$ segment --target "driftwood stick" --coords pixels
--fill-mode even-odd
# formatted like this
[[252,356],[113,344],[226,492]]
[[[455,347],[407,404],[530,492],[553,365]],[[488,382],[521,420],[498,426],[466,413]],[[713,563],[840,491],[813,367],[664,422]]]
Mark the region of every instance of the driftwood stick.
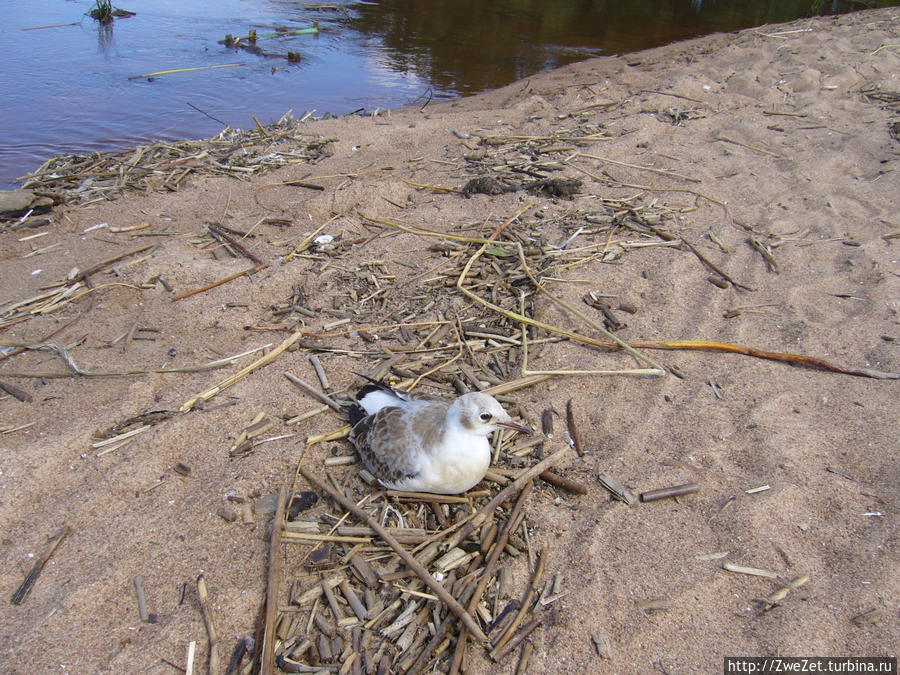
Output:
[[64,525],[53,537],[51,541],[43,553],[35,562],[25,579],[12,596],[10,602],[14,605],[18,605],[22,603],[36,581],[44,566],[59,544],[70,532],[68,525]]
[[225,278],[202,287],[183,293],[172,298],[173,302],[198,294],[217,287],[246,275],[249,276],[267,267],[267,264],[258,264],[251,268],[231,275]]
[[208,593],[204,575],[200,574],[197,580],[197,587],[200,606],[209,641],[209,667],[208,671],[210,675],[218,675],[220,659],[218,645],[218,636],[213,621],[211,610],[208,603]]
[[260,671],[260,675],[273,675],[275,658],[274,649],[275,633],[278,605],[278,590],[280,581],[281,563],[280,547],[282,527],[288,492],[287,486],[282,486],[279,495],[278,503],[273,522],[273,528],[270,541],[268,575],[265,618]]
[[363,521],[391,547],[403,561],[439,598],[463,623],[473,636],[482,642],[486,642],[487,638],[476,621],[456,599],[452,597],[444,587],[392,536],[374,519],[366,512],[342,494],[317,479],[304,467],[300,467],[299,472],[316,489],[326,493],[348,511]]
[[14,385],[1,381],[0,382],[0,391],[4,391],[20,401],[25,402],[33,402],[33,397],[28,392]]

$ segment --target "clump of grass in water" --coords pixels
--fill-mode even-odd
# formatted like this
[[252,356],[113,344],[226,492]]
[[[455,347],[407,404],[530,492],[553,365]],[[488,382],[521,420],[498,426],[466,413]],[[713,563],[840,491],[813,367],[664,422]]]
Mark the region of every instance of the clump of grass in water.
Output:
[[110,0],[96,0],[96,7],[89,12],[90,16],[102,24],[107,24],[113,21],[113,8]]
[[92,18],[104,25],[111,23],[114,18],[127,18],[135,15],[135,12],[118,8],[112,6],[111,0],[96,0],[96,6],[88,13]]

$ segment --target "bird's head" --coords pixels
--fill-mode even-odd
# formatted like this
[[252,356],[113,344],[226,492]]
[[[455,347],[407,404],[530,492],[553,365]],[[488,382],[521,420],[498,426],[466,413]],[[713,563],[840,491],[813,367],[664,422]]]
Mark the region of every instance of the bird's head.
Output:
[[470,432],[485,436],[500,428],[510,429],[528,434],[533,433],[530,428],[513,420],[496,399],[489,395],[478,392],[472,392],[459,397],[453,404],[457,409],[461,425]]

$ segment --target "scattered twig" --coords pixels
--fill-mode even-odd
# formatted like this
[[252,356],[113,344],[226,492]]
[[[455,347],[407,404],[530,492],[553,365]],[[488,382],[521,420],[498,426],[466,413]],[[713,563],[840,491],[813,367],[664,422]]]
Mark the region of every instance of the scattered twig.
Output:
[[249,276],[265,268],[268,265],[262,264],[258,264],[251,268],[229,276],[205,286],[177,295],[172,298],[173,302],[181,300],[217,287],[244,276]]
[[[546,545],[542,550],[529,588],[517,614],[496,643],[490,654],[492,661],[498,661],[509,652],[505,648],[512,638],[514,633],[527,613],[531,609],[531,605],[540,590],[549,550]],[[541,619],[538,619],[536,624],[522,634],[510,647],[513,647],[539,625]]]
[[736,573],[754,576],[758,576],[772,579],[776,579],[779,575],[777,573],[761,569],[737,564],[725,561],[722,565],[723,569]]
[[237,373],[227,378],[218,385],[193,397],[182,405],[181,411],[188,411],[193,409],[198,403],[207,401],[225,389],[231,386],[259,368],[273,361],[292,345],[296,343],[303,336],[303,332],[297,331],[270,352],[247,366]]
[[495,661],[499,662],[508,654],[512,651],[537,628],[542,624],[544,618],[540,617],[529,622],[515,637],[510,639],[506,645],[495,656],[493,652],[490,657]]
[[779,603],[792,591],[802,586],[808,582],[810,578],[808,575],[803,575],[793,579],[783,586],[768,596],[763,601],[763,611],[767,612]]
[[578,482],[557,474],[548,470],[539,474],[539,478],[555,486],[574,493],[583,495],[589,493],[586,486]]
[[284,376],[296,386],[303,391],[319,401],[324,403],[337,412],[342,412],[341,406],[332,398],[323,392],[308,384],[288,371],[284,371]]
[[569,435],[572,441],[573,446],[576,452],[579,457],[583,456],[584,452],[574,415],[571,398],[566,402],[566,411],[567,427]]
[[745,143],[720,135],[715,135],[714,140],[733,144],[767,155],[777,158],[783,158],[784,156],[756,146]]
[[653,167],[637,165],[590,154],[582,153],[577,153],[569,157],[570,160],[578,157],[582,157],[629,168],[656,173],[665,176],[684,180],[695,183],[699,183],[703,181],[700,179]]
[[14,593],[10,601],[12,605],[18,605],[22,603],[40,574],[44,566],[63,539],[69,534],[70,530],[69,525],[64,525],[52,538],[50,542],[42,554],[38,557],[27,576]]
[[16,386],[0,380],[0,390],[4,391],[18,400],[24,402],[33,402],[33,397],[28,392]]
[[67,285],[72,285],[77,282],[85,280],[90,276],[112,264],[127,257],[149,250],[155,246],[151,244],[134,249],[111,257],[94,264],[79,272],[67,280]]
[[736,288],[748,291],[752,291],[753,289],[736,281],[707,258],[692,244],[682,237],[681,241],[706,267],[719,276],[730,283]]
[[223,228],[219,227],[214,224],[208,224],[207,227],[210,232],[231,244],[236,250],[256,264],[257,268],[261,269],[267,266],[261,259],[251,252],[232,236],[225,232]]
[[672,498],[697,492],[700,490],[700,485],[696,483],[689,483],[672,487],[663,488],[647,491],[640,494],[640,498],[642,502],[648,502],[666,498]]

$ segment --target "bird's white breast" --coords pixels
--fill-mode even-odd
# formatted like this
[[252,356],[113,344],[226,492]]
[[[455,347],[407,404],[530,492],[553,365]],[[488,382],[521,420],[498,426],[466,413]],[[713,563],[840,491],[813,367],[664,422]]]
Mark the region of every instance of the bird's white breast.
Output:
[[459,430],[451,430],[446,435],[439,451],[423,458],[421,474],[417,477],[420,487],[412,488],[443,494],[457,494],[469,490],[482,480],[490,464],[491,456],[490,445],[486,437]]

